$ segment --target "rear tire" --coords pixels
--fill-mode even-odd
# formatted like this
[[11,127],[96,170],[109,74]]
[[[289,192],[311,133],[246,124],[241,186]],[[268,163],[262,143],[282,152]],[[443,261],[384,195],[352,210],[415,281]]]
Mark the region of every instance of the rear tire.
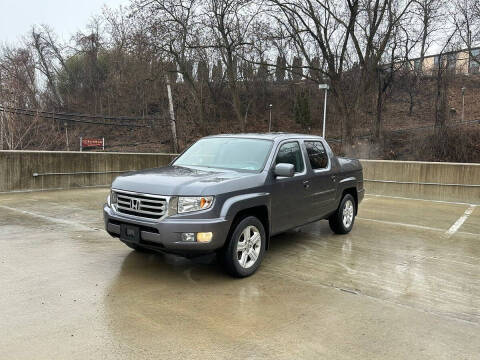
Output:
[[225,247],[220,255],[222,265],[226,271],[232,276],[241,278],[252,275],[259,267],[263,259],[265,251],[266,239],[266,235],[264,227],[261,221],[257,218],[253,216],[248,216],[241,220],[235,227]]
[[346,194],[343,198],[337,210],[329,218],[329,224],[332,231],[338,234],[346,234],[350,232],[353,227],[354,222],[355,218],[356,210],[355,200],[351,194]]

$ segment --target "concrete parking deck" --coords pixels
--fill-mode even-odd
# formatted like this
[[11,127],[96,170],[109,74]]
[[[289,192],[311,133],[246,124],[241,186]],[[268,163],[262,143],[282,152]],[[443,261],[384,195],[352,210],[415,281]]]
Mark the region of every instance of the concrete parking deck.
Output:
[[342,236],[332,234],[325,220],[273,238],[270,249],[259,271],[252,277],[240,280],[231,279],[207,258],[191,261],[176,257],[134,252],[103,231],[101,209],[107,189],[5,194],[0,195],[0,359],[82,359],[185,358],[362,359],[478,359],[480,355],[480,208],[466,204],[370,196],[362,203],[354,229],[350,235]]

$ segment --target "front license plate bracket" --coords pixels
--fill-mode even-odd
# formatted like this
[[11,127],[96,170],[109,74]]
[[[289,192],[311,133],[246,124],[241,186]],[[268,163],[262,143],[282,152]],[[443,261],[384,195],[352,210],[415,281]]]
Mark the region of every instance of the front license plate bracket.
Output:
[[139,227],[125,224],[121,224],[121,230],[120,239],[131,243],[136,243],[137,245],[140,241],[140,231]]

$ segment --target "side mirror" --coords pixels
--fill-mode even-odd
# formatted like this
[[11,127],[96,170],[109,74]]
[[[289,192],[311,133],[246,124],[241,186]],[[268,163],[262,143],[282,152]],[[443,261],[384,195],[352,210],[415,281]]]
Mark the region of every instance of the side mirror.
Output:
[[285,163],[280,163],[276,165],[274,169],[274,174],[278,177],[293,177],[294,175],[294,166],[293,164]]

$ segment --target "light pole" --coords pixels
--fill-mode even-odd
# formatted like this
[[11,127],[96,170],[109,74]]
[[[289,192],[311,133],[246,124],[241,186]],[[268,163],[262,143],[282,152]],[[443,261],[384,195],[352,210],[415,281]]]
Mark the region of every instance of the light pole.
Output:
[[66,122],[64,122],[65,131],[66,135],[66,143],[67,151],[69,151],[69,146],[68,131],[68,127],[67,129],[68,123]]
[[0,117],[0,150],[3,150],[4,134],[4,109],[2,106]]
[[465,101],[465,92],[466,88],[464,87],[461,88],[462,94],[462,122],[464,121],[464,117]]
[[329,85],[327,84],[319,84],[319,89],[323,89],[325,90],[324,101],[324,106],[323,123],[323,127],[322,136],[325,140],[326,119],[327,101],[327,96],[329,88]]
[[269,126],[268,131],[271,132],[271,128],[272,116],[272,104],[269,104]]

